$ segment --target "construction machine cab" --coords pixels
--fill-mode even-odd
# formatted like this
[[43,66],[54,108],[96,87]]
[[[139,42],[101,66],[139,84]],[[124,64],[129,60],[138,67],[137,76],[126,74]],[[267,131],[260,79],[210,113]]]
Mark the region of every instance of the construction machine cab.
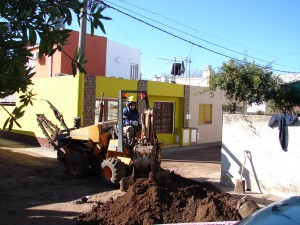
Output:
[[[143,112],[141,113],[140,114],[141,132],[135,132],[137,138],[143,139],[145,138],[141,136],[142,133],[146,133],[142,131],[146,129],[147,129],[143,124],[142,118],[145,111],[149,110],[149,105],[147,93],[146,91],[141,91],[125,90],[121,90],[119,91],[118,104],[118,115],[117,132],[117,136],[120,137],[124,137],[123,130],[123,105],[124,100],[131,101],[136,101],[137,105],[137,107],[144,108]],[[124,140],[121,139],[123,138],[119,138],[118,141],[118,151],[123,151],[124,149]],[[126,94],[140,94],[140,100],[134,99],[131,97],[135,95],[131,95],[128,99]],[[143,106],[139,105],[139,103],[141,103],[145,105]],[[150,129],[150,128],[151,127],[147,128]]]

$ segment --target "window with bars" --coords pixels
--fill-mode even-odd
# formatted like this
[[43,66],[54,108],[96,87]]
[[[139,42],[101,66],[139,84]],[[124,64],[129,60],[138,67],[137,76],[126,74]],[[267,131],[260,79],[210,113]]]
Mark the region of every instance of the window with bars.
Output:
[[199,104],[199,121],[198,123],[199,125],[204,124],[212,124],[212,105],[210,104]]
[[157,133],[173,133],[174,127],[174,103],[170,102],[154,102],[155,115],[154,116],[154,127]]

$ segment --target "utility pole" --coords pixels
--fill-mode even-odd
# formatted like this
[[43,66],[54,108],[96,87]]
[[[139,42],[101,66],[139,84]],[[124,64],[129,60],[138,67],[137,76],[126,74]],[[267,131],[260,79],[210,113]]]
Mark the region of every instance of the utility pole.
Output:
[[82,9],[81,8],[81,12],[80,17],[81,15],[80,22],[80,27],[79,38],[79,42],[78,46],[80,55],[84,54],[85,53],[86,43],[86,35],[87,19],[87,15],[88,1],[83,0],[81,1],[85,2],[85,3]]

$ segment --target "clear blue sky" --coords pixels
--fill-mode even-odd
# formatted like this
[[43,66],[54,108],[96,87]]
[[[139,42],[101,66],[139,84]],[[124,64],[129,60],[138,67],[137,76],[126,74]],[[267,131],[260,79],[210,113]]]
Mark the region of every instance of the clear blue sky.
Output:
[[[190,70],[190,76],[201,72],[205,65],[211,65],[216,69],[229,59],[227,56],[243,60],[246,54],[248,60],[264,66],[268,63],[273,63],[273,70],[300,72],[300,0],[180,0],[110,0],[106,3],[122,11],[172,34],[168,34],[112,9],[106,9],[103,14],[112,18],[112,21],[104,21],[106,35],[97,30],[96,34],[105,36],[111,40],[140,50],[142,54],[141,61],[141,71],[143,79],[151,79],[155,76],[170,74],[172,62],[164,59],[179,60],[191,59]],[[285,72],[274,71],[275,74],[282,74]],[[185,41],[171,35],[177,36],[189,42]]]

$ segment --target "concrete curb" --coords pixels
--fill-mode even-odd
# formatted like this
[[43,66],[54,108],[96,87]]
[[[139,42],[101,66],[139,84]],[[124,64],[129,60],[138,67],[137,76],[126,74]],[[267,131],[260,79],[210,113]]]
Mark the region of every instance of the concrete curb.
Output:
[[163,146],[161,150],[163,151],[161,152],[167,151],[169,152],[174,151],[174,152],[178,151],[187,150],[199,149],[215,147],[220,147],[221,150],[221,142],[214,142],[212,143],[198,144],[187,146]]

